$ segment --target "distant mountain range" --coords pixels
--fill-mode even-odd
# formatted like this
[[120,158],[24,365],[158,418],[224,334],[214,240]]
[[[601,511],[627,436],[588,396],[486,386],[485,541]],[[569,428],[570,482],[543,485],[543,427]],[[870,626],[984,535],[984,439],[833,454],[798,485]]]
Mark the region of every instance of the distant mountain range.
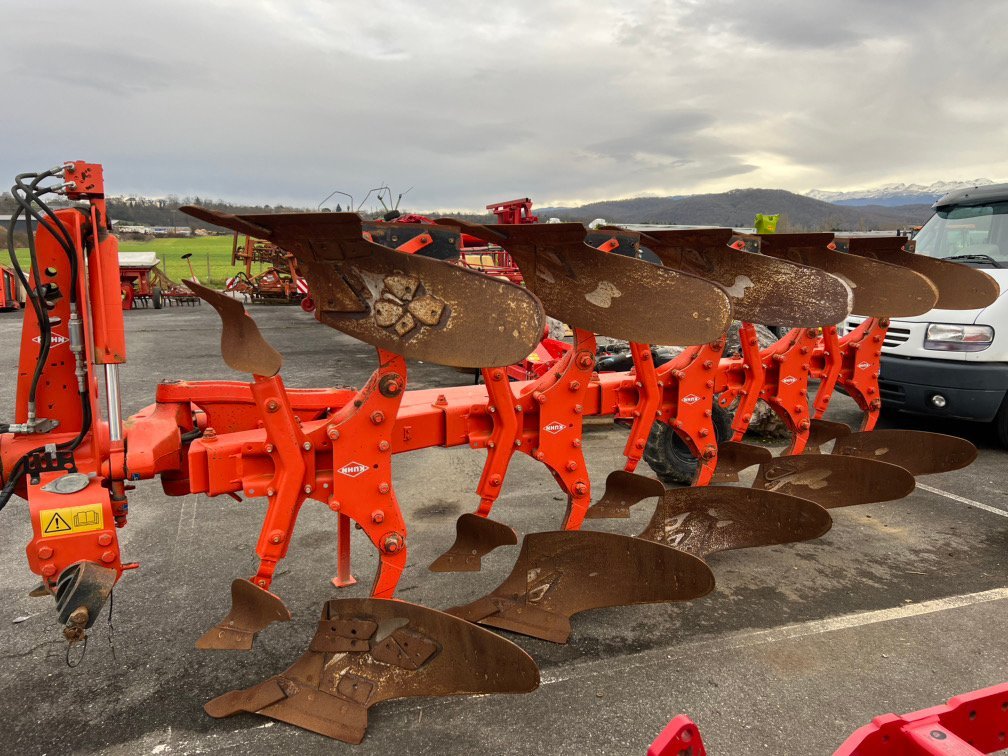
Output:
[[764,189],[737,189],[725,193],[662,197],[647,197],[597,202],[575,207],[537,207],[534,211],[544,223],[550,216],[571,221],[589,222],[597,218],[620,224],[670,224],[751,227],[756,213],[781,213],[779,231],[834,231],[891,230],[920,225],[931,216],[930,201],[892,206],[882,204],[846,205],[836,204],[782,190]]
[[807,192],[804,196],[835,204],[857,206],[870,205],[895,206],[919,204],[931,204],[936,200],[953,190],[974,186],[981,186],[996,183],[989,179],[980,178],[969,181],[939,181],[929,185],[897,183],[871,189],[847,191],[836,191],[814,190]]

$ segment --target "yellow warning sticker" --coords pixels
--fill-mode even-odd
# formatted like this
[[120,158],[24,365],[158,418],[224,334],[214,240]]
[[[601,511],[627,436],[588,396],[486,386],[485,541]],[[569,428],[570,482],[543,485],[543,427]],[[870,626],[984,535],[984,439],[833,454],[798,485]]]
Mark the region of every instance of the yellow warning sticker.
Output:
[[104,528],[102,503],[91,504],[47,510],[42,510],[40,514],[42,537],[60,536],[75,533],[99,530]]

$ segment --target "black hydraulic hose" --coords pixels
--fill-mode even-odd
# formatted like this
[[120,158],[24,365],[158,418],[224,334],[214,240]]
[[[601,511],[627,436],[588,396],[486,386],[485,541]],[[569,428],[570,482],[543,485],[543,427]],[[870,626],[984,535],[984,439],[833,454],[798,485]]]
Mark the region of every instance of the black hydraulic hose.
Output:
[[[40,347],[29,395],[29,401],[34,402],[38,384],[51,347],[51,328],[40,276],[32,226],[32,217],[48,231],[67,254],[70,266],[70,285],[69,302],[76,306],[79,269],[75,246],[68,230],[47,204],[40,199],[43,192],[36,191],[40,182],[57,174],[57,169],[38,174],[22,174],[16,177],[12,193],[18,204],[8,229],[8,249],[12,265],[30,300],[38,322],[40,334]],[[44,446],[33,449],[19,459],[0,491],[0,511],[4,508],[12,496],[19,480],[26,474],[28,458],[46,451]],[[17,259],[14,235],[15,224],[23,212],[25,216],[29,254],[32,265],[33,288]],[[82,411],[81,429],[73,440],[56,444],[57,451],[71,451],[79,447],[90,430],[93,420],[89,398],[85,389],[79,392]],[[0,423],[0,432],[9,432],[9,425]],[[34,209],[33,205],[40,206],[46,218]],[[23,181],[29,178],[33,179],[29,185]]]

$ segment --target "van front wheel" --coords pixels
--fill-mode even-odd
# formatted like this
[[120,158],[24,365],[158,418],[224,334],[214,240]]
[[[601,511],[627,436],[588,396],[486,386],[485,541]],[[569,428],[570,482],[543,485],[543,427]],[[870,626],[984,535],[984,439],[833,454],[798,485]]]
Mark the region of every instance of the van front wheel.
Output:
[[1008,395],[1006,395],[1002,402],[1000,407],[993,421],[998,440],[1003,447],[1008,448]]

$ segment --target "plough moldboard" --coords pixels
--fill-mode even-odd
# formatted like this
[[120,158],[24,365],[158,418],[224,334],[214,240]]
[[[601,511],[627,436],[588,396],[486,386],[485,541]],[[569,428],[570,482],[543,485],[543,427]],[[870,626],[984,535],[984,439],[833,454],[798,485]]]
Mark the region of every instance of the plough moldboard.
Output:
[[[189,286],[221,315],[221,357],[248,381],[162,382],[152,404],[122,423],[119,416],[117,366],[127,359],[116,263],[100,165],[77,162],[19,181],[21,212],[46,220],[33,237],[30,306],[23,326],[16,420],[0,437],[4,504],[14,492],[28,501],[35,535],[27,548],[29,566],[42,580],[41,593],[53,595],[69,641],[82,638],[125,569],[116,531],[128,522],[127,483],[158,477],[167,496],[201,494],[265,500],[256,573],[233,581],[231,612],[197,642],[202,649],[252,649],[256,634],[292,616],[272,588],[301,507],[310,499],[334,511],[339,535],[337,587],[350,584],[350,526],[359,525],[379,555],[370,598],[329,600],[309,649],[287,670],[246,691],[229,692],[206,705],[212,717],[252,711],[350,742],[363,739],[370,706],[397,697],[531,691],[539,681],[534,663],[517,645],[477,624],[562,643],[569,640],[572,616],[595,608],[696,599],[715,588],[708,560],[715,552],[815,539],[832,527],[830,508],[902,498],[914,489],[914,476],[967,466],[977,453],[967,441],[934,434],[872,430],[879,412],[879,349],[889,317],[924,312],[940,301],[974,308],[997,294],[981,272],[946,261],[917,262],[898,237],[841,239],[829,234],[738,236],[729,229],[635,233],[616,228],[588,233],[578,224],[472,226],[448,219],[438,223],[503,246],[521,270],[524,288],[445,261],[411,255],[348,212],[236,216],[187,207],[192,216],[265,240],[293,254],[308,280],[318,321],[375,347],[377,367],[362,388],[287,388],[281,378],[282,358],[235,299],[190,282]],[[486,450],[475,511],[458,519],[455,544],[430,569],[473,572],[491,549],[521,543],[512,573],[489,595],[445,612],[392,599],[409,555],[409,529],[391,482],[394,455],[436,446]],[[545,464],[567,499],[556,531],[517,535],[505,523],[490,519],[516,452]],[[630,424],[624,469],[612,472],[595,504],[581,442],[585,416],[609,416]],[[698,460],[694,487],[676,490],[634,472],[656,422],[680,436]],[[510,381],[505,368],[529,355],[543,334],[547,314],[573,327],[573,341],[534,380]],[[408,390],[407,358],[481,370],[483,385]],[[793,440],[782,457],[741,441],[760,398],[785,420]],[[653,501],[654,515],[640,536],[582,530],[585,518],[623,517],[644,501]],[[596,333],[630,342],[634,369],[618,373],[596,373]],[[823,418],[835,388],[842,387],[865,413],[859,431]],[[40,203],[43,181],[56,178],[67,197],[86,202],[86,208],[52,211]],[[736,406],[731,441],[719,444],[711,421],[715,405]],[[755,323],[794,326],[779,342],[761,349],[752,333]],[[724,334],[733,319],[741,319],[741,354],[724,357]],[[681,355],[658,366],[651,345],[684,345]],[[855,331],[841,336],[835,324],[852,312],[868,317]],[[740,471],[753,467],[752,485],[707,485],[738,482]],[[65,343],[70,359],[50,360],[50,351]],[[943,292],[952,279],[971,296]],[[638,259],[642,246],[662,264]]]

